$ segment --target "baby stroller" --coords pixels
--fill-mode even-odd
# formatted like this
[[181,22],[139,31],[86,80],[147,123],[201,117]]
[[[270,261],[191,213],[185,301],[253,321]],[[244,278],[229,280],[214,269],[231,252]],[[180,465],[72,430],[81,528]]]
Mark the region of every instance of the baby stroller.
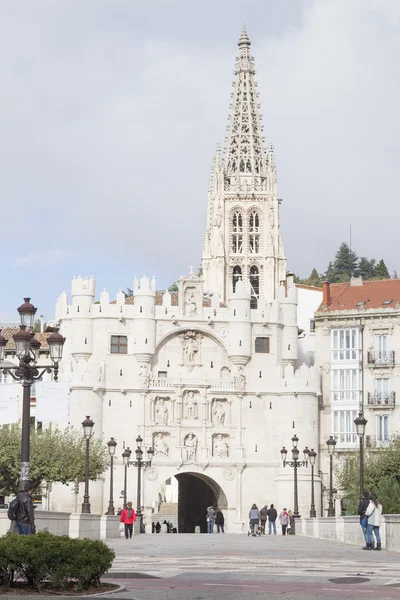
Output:
[[[262,534],[260,525],[258,524],[252,525],[250,519],[249,523],[249,527],[248,536],[255,535],[261,537]],[[253,534],[253,526],[256,530],[255,534]]]

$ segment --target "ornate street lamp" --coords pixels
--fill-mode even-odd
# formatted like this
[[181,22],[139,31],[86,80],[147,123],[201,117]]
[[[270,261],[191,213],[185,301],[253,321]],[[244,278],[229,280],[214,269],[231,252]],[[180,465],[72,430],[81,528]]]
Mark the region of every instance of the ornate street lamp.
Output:
[[356,432],[359,437],[360,463],[360,497],[364,496],[363,495],[364,487],[364,439],[367,421],[361,411],[358,416],[354,421],[355,426],[356,428]]
[[143,515],[141,507],[141,470],[151,466],[152,459],[154,454],[153,448],[148,448],[147,453],[147,460],[143,460],[143,453],[142,446],[143,440],[139,434],[136,440],[137,447],[135,451],[136,457],[136,461],[130,461],[128,462],[138,469],[137,490],[137,509],[136,514],[137,516],[137,520],[140,524],[140,533],[145,533],[143,522]]
[[336,441],[333,436],[329,436],[331,437],[327,441],[328,450],[330,461],[330,482],[329,499],[328,510],[327,517],[335,517],[335,509],[333,499],[333,455],[335,451]]
[[308,457],[311,467],[311,499],[310,518],[315,518],[316,516],[315,500],[314,491],[314,468],[317,454],[312,448],[308,453]]
[[287,461],[287,456],[288,452],[284,446],[280,452],[284,467],[287,465],[294,469],[294,509],[293,516],[295,519],[300,517],[298,506],[298,479],[297,472],[298,468],[303,466],[308,467],[308,459],[309,451],[307,446],[303,452],[303,460],[299,460],[299,456],[300,452],[298,448],[298,444],[299,440],[295,433],[291,440],[293,445],[292,452],[292,461]]
[[[47,339],[52,365],[38,366],[40,343],[31,331],[37,309],[30,302],[30,298],[25,298],[23,304],[17,309],[21,320],[20,328],[13,336],[18,366],[0,367],[1,372],[10,374],[13,379],[22,383],[23,391],[21,450],[20,489],[23,490],[29,481],[30,469],[30,409],[31,387],[34,382],[40,380],[44,373],[54,373],[54,381],[58,380],[59,363],[62,358],[62,354],[65,338],[57,332],[52,333]],[[0,364],[4,361],[7,342],[0,330]]]
[[88,415],[85,419],[82,423],[83,430],[86,441],[86,449],[85,472],[85,487],[81,513],[90,513],[91,511],[89,493],[89,461],[90,439],[92,435],[94,423]]
[[129,465],[130,457],[132,452],[129,447],[127,447],[122,454],[123,463],[124,467],[124,508],[126,507],[127,501],[127,470]]
[[115,511],[113,497],[113,469],[114,457],[116,450],[117,442],[112,436],[107,444],[110,457],[110,492],[109,505],[107,513],[109,515],[115,515]]

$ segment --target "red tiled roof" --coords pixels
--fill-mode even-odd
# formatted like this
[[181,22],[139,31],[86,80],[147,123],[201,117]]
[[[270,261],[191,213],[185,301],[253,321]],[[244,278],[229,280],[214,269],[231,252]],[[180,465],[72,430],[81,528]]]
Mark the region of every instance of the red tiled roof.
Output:
[[[19,330],[19,327],[6,327],[1,330],[2,335],[4,336],[7,341],[7,344],[5,348],[5,352],[15,350],[15,344],[13,339],[13,335]],[[40,350],[48,351],[47,339],[51,332],[47,333],[35,333],[35,337],[41,344]]]
[[[330,301],[327,307],[322,302],[317,311],[329,312],[341,310],[364,310],[382,308],[390,308],[395,309],[400,301],[400,279],[389,279],[383,280],[362,281],[362,285],[350,285],[350,283],[329,284]],[[391,303],[385,304],[383,302],[391,300]]]

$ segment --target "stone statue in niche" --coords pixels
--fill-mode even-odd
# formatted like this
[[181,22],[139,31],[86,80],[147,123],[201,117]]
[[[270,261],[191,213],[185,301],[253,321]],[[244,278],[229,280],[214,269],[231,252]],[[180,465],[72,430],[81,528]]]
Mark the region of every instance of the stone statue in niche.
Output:
[[195,393],[190,390],[186,395],[184,403],[184,415],[186,419],[198,419],[198,404]]
[[195,435],[191,433],[186,437],[186,438],[184,442],[186,457],[186,462],[194,462],[196,458],[197,443],[197,439]]
[[244,390],[245,388],[246,379],[245,375],[243,371],[243,367],[242,365],[238,365],[237,367],[237,371],[234,377],[234,381],[235,387],[238,390]]
[[273,229],[275,224],[275,219],[274,208],[271,206],[269,209],[269,221],[271,229]]
[[165,398],[161,398],[157,397],[156,399],[155,416],[155,423],[161,425],[168,425],[168,418],[169,414],[168,407],[164,399]]
[[213,409],[214,421],[215,424],[218,425],[223,426],[225,422],[225,410],[224,405],[225,403],[219,400],[215,401]]
[[197,357],[199,353],[200,349],[200,342],[202,338],[202,334],[198,334],[194,331],[189,331],[181,336],[183,347],[183,362],[190,372],[195,365]]
[[186,294],[185,307],[185,314],[190,317],[196,316],[197,312],[197,303],[195,298],[194,293],[187,290]]
[[214,457],[225,458],[229,456],[229,450],[228,445],[221,433],[219,434],[214,438],[213,451],[213,455]]
[[155,456],[168,456],[169,450],[169,448],[166,442],[162,433],[158,433],[154,438],[154,452]]
[[221,207],[219,204],[218,207],[215,219],[215,225],[219,228],[221,227],[222,221]]

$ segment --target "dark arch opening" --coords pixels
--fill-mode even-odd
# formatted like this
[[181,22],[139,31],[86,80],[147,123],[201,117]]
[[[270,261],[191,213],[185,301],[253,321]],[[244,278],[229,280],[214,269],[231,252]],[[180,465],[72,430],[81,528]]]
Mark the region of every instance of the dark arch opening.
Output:
[[236,265],[233,269],[233,275],[232,279],[233,291],[235,294],[236,285],[237,281],[241,280],[242,278],[242,270],[240,266],[238,265]]
[[250,271],[251,297],[250,308],[256,309],[258,305],[259,291],[259,272],[257,266],[251,266]]
[[221,487],[212,479],[200,473],[183,473],[175,475],[179,485],[178,492],[178,529],[179,533],[195,533],[195,527],[199,526],[201,533],[207,533],[207,523],[206,519],[207,509],[209,506],[220,507],[222,510],[227,508],[227,499]]

